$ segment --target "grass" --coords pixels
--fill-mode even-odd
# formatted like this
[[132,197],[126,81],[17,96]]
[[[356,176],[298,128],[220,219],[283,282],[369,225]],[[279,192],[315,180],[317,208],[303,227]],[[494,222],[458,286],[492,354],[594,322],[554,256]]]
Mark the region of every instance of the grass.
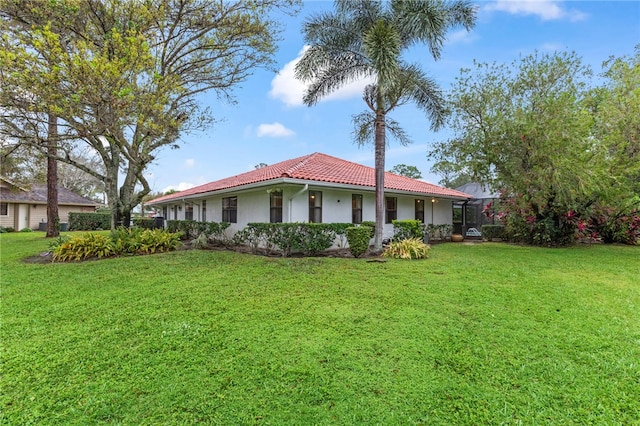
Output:
[[267,258],[222,251],[189,251],[70,264],[25,264],[21,259],[47,249],[42,233],[0,235],[2,364],[0,421],[4,424],[290,424],[414,424],[640,424],[640,247],[588,246],[565,249],[548,249],[488,243],[476,245],[446,244],[434,246],[428,260],[371,263],[358,259],[314,258]]

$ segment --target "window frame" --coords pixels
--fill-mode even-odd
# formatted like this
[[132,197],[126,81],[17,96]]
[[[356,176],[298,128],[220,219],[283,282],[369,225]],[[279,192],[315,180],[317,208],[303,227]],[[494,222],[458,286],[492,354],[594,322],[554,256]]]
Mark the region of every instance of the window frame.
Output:
[[309,223],[322,223],[322,191],[312,191],[310,190],[308,194],[309,214]]
[[[392,220],[397,220],[397,197],[385,197],[385,222],[386,224],[390,224],[394,221]],[[392,201],[393,205],[391,209],[389,207],[389,202]]]
[[[424,217],[425,211],[425,205],[426,203],[424,199],[415,199],[414,204],[414,209],[415,215],[414,213],[415,220],[419,220],[423,223],[425,223]],[[419,210],[418,206],[421,206],[421,210]]]
[[350,223],[357,224],[361,224],[363,220],[363,194],[352,194],[352,222]]
[[[283,223],[283,191],[271,191],[270,194],[270,213],[269,211],[270,219],[270,223]],[[279,205],[275,202],[279,199]]]
[[237,223],[238,201],[237,196],[232,196],[228,197],[222,197],[222,222],[233,223]]
[[184,208],[184,220],[194,220],[194,204],[192,203],[185,203]]

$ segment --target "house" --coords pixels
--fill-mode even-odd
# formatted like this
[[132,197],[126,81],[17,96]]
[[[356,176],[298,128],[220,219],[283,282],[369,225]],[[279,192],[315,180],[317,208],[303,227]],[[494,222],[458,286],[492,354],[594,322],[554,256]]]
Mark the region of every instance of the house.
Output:
[[483,224],[494,224],[494,219],[486,216],[483,211],[486,205],[499,199],[499,194],[492,191],[486,186],[476,182],[471,182],[464,185],[457,187],[456,190],[463,192],[472,196],[471,200],[463,202],[455,202],[453,206],[454,210],[454,216],[453,220],[454,228],[454,233],[465,234],[468,236],[478,236],[477,234],[471,235],[466,231],[473,228],[480,231]]
[[[194,220],[198,221],[229,222],[231,233],[243,229],[248,223],[259,222],[360,223],[364,221],[375,221],[375,169],[320,153],[312,154],[284,161],[155,199],[147,203],[161,210],[165,220]],[[418,219],[428,224],[452,224],[452,202],[465,201],[471,198],[468,194],[406,177],[385,172],[385,223],[383,233],[386,237],[393,235],[392,220]]]
[[[28,188],[20,186],[4,178],[0,178],[0,227],[11,227],[18,231],[25,228],[39,229],[40,223],[47,223],[47,184],[33,184]],[[68,223],[68,215],[72,212],[94,212],[97,206],[95,202],[62,187],[58,187],[58,204],[60,224]]]

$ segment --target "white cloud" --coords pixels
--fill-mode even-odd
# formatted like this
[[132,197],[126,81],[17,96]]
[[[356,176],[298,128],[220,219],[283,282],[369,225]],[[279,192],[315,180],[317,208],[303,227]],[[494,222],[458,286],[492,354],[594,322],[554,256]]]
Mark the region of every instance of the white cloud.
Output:
[[161,192],[164,193],[171,190],[179,191],[183,191],[192,188],[196,186],[195,184],[188,182],[181,182],[177,185],[170,185],[164,188]]
[[194,167],[197,160],[189,158],[191,159],[186,159],[184,163],[185,168],[190,169]]
[[463,30],[465,29],[454,32],[447,36],[447,44],[465,43],[469,43],[474,41],[478,37],[476,37],[475,33],[467,31],[468,30]]
[[548,42],[549,43],[544,43],[541,47],[542,52],[543,51],[552,52],[561,51],[567,48],[561,44]]
[[[296,65],[308,48],[306,45],[299,53],[295,59],[287,63],[278,73],[271,83],[270,97],[281,100],[286,106],[295,107],[303,105],[303,98],[306,86],[303,82],[295,78],[294,71]],[[320,101],[325,101],[350,98],[361,95],[365,86],[373,82],[372,78],[352,82],[333,92]]]
[[286,137],[291,136],[296,133],[287,128],[279,122],[275,122],[271,124],[260,124],[257,129],[256,133],[258,137]]
[[556,0],[498,0],[485,6],[485,10],[490,11],[499,11],[517,15],[536,15],[544,21],[553,20],[567,19],[571,21],[577,21],[585,19],[587,15],[580,11],[574,9],[568,10],[563,7],[562,1]]

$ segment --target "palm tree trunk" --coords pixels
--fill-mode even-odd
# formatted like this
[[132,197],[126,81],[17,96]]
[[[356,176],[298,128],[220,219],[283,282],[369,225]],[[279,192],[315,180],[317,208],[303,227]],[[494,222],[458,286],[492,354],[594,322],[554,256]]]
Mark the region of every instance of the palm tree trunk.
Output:
[[383,232],[385,207],[384,204],[384,187],[385,165],[385,150],[386,146],[385,133],[385,114],[377,111],[374,126],[375,124],[375,179],[376,213],[374,245],[374,253],[382,253]]
[[49,113],[48,121],[47,156],[47,227],[46,238],[58,237],[59,233],[58,191],[58,183],[57,162],[56,158],[57,152],[56,146],[57,126],[57,117]]

